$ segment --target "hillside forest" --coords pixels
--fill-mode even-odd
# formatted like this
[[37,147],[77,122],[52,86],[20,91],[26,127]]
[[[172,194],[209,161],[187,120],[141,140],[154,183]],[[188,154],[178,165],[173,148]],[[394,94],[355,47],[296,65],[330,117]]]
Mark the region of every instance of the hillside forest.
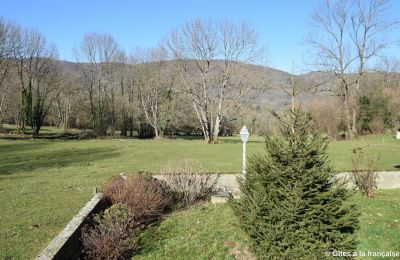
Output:
[[[74,61],[63,61],[58,58],[57,47],[47,41],[45,35],[35,29],[23,28],[15,22],[0,18],[0,131],[6,134],[11,131],[38,137],[43,126],[57,126],[61,134],[68,134],[71,129],[82,129],[85,134],[91,136],[118,136],[148,138],[160,138],[166,135],[202,135],[206,143],[218,143],[218,136],[236,134],[245,123],[253,135],[277,130],[274,115],[284,110],[298,108],[311,112],[323,131],[334,139],[351,139],[363,134],[393,132],[400,126],[400,60],[386,54],[388,49],[400,50],[399,40],[391,37],[398,28],[396,21],[388,19],[388,1],[326,1],[321,3],[310,16],[310,35],[305,36],[305,43],[308,49],[306,62],[310,69],[307,73],[295,73],[296,68],[290,73],[268,67],[268,49],[260,43],[258,32],[247,22],[238,23],[226,20],[194,20],[174,29],[163,37],[157,46],[149,48],[137,48],[128,54],[110,34],[86,33],[74,48]],[[15,130],[6,129],[5,124],[15,124]]]

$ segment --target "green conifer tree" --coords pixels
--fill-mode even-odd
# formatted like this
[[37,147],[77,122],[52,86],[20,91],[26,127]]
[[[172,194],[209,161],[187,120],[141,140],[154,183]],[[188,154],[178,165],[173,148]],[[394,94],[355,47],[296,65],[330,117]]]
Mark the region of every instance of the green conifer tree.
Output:
[[246,178],[239,178],[241,193],[240,199],[230,199],[230,204],[238,218],[239,224],[249,235],[253,252],[259,259],[322,259],[327,257],[328,252],[339,251],[352,252],[356,250],[356,242],[354,233],[358,225],[358,213],[355,206],[346,201],[351,194],[343,180],[335,179],[332,165],[328,160],[325,152],[328,142],[327,138],[319,133],[313,122],[310,114],[295,111],[287,114],[280,119],[280,135],[267,135],[266,140],[266,155],[256,155],[250,158]]
[[370,99],[366,96],[361,96],[359,99],[359,113],[358,117],[359,129],[361,133],[371,133],[372,111]]

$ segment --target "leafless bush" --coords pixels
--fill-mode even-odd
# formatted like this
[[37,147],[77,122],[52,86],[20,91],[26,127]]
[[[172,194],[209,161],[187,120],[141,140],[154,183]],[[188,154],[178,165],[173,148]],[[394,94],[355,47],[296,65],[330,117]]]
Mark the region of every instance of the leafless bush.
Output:
[[363,194],[365,197],[372,198],[375,190],[377,187],[377,183],[376,179],[377,177],[375,171],[376,167],[376,163],[379,159],[379,156],[371,155],[365,155],[361,149],[362,148],[358,148],[353,151],[353,155],[351,159],[352,175],[353,181],[356,186]]
[[120,259],[126,257],[130,251],[135,249],[138,245],[138,241],[136,236],[137,230],[133,217],[127,205],[120,204],[116,204],[105,211],[103,215],[99,214],[94,217],[94,226],[92,227],[84,226],[81,239],[85,249],[86,257],[89,259]]
[[171,201],[171,197],[170,195],[160,181],[151,177],[140,175],[135,175],[126,177],[125,179],[120,177],[109,183],[104,190],[104,195],[107,200],[114,204],[119,203],[126,204],[134,215],[135,221],[138,223],[145,223],[153,221],[160,218]]
[[205,173],[202,169],[192,162],[185,161],[185,162],[178,164],[170,164],[165,167],[162,172],[165,176],[164,180],[167,185],[172,192],[175,200],[180,203],[184,207],[190,205],[200,201],[208,200],[215,191],[220,175],[218,174],[214,175]]
[[83,130],[78,133],[78,139],[94,139],[98,137],[96,133],[94,131],[90,130]]

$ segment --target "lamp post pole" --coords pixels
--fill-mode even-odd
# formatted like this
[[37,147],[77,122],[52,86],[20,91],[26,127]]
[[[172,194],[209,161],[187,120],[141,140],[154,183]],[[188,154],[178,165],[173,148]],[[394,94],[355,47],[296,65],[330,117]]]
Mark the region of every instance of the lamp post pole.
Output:
[[240,132],[241,139],[243,143],[243,161],[242,172],[242,176],[245,177],[246,175],[246,144],[248,140],[249,136],[249,133],[245,125],[244,125]]
[[246,175],[246,143],[248,142],[243,142],[243,165],[242,174],[244,178]]

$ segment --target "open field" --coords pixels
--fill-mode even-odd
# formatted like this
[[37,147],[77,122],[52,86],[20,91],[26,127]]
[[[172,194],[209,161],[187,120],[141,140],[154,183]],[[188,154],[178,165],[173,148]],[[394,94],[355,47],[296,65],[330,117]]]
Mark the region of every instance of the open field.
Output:
[[[158,226],[150,228],[142,234],[142,249],[136,257],[140,259],[185,259],[194,255],[199,259],[231,259],[235,257],[243,257],[239,259],[249,259],[247,236],[236,225],[236,219],[227,203],[194,207],[188,210],[174,213],[165,220]],[[352,202],[356,203],[362,212],[360,219],[360,229],[357,235],[359,243],[358,250],[366,253],[370,251],[379,252],[400,251],[400,244],[398,239],[400,235],[400,190],[379,190],[375,199],[366,199],[359,195],[353,197]]]
[[[17,255],[23,258],[34,257],[55,236],[91,196],[93,187],[102,185],[110,176],[124,172],[150,171],[156,173],[168,162],[186,159],[193,160],[205,165],[208,172],[222,172],[226,173],[239,172],[241,165],[241,143],[239,137],[222,138],[219,145],[205,145],[202,139],[190,138],[154,140],[122,139],[74,140],[67,141],[42,139],[22,140],[0,139],[0,203],[1,207],[0,222],[0,256],[7,254]],[[379,169],[394,170],[393,165],[400,163],[400,145],[392,136],[371,136],[355,141],[332,142],[329,147],[329,155],[339,171],[348,169],[350,155],[353,148],[361,147],[366,151],[373,151],[380,154]],[[263,137],[252,137],[248,145],[249,153],[259,152],[263,150]],[[52,129],[45,129],[44,134],[51,134]]]
[[361,137],[357,140],[335,141],[330,142],[328,149],[328,153],[329,157],[334,164],[337,171],[344,171],[349,170],[350,164],[350,158],[352,154],[352,150],[356,148],[361,148],[364,153],[378,155],[379,159],[377,163],[377,169],[382,170],[397,170],[400,165],[400,141],[396,140],[394,136],[384,135],[372,135],[370,136],[365,136]]

